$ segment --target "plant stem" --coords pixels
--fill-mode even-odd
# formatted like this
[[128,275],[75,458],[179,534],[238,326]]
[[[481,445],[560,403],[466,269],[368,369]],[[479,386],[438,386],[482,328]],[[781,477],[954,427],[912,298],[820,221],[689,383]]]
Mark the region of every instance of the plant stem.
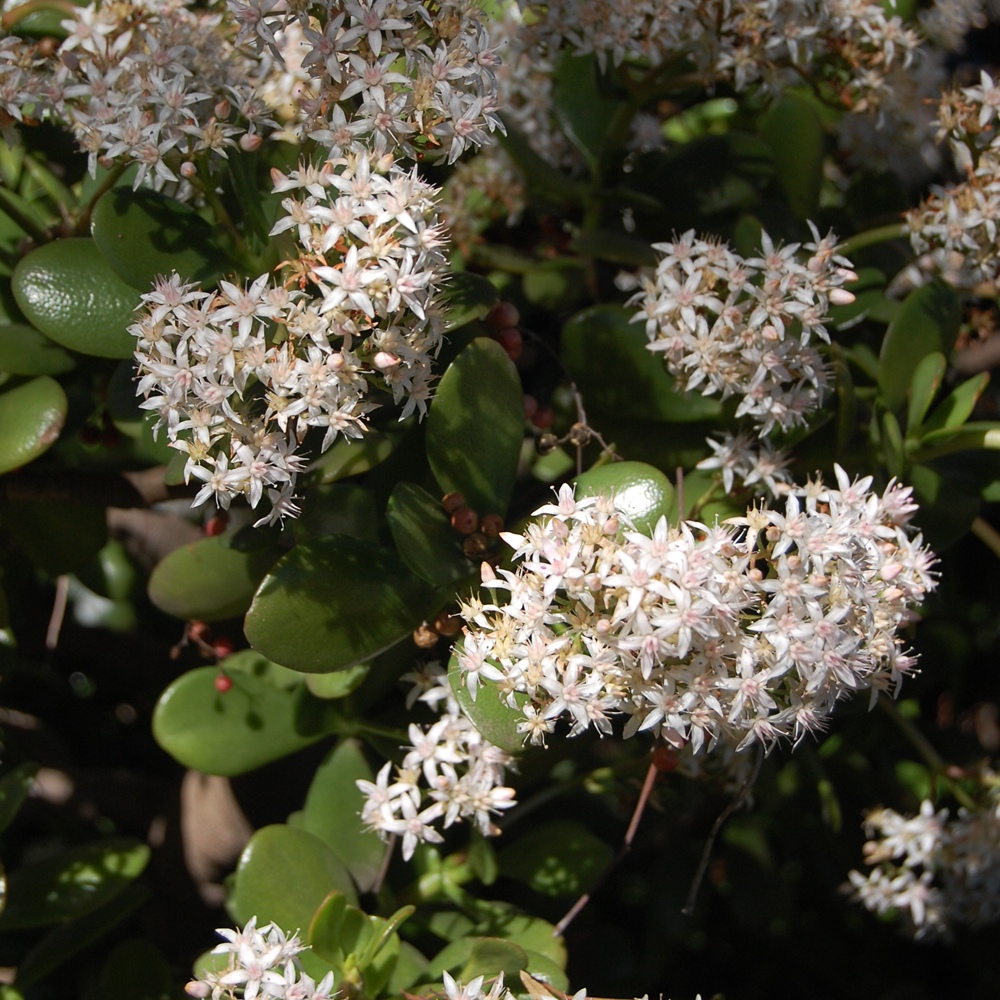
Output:
[[908,224],[900,222],[890,224],[856,234],[843,242],[837,248],[839,253],[847,256],[869,246],[888,241],[905,237],[909,232]]
[[19,5],[4,14],[1,22],[4,29],[9,30],[27,16],[38,11],[53,10],[66,14],[68,18],[72,18],[74,14],[80,8],[67,0],[28,0],[28,2]]
[[977,516],[972,523],[971,529],[973,534],[978,538],[996,555],[1000,558],[1000,532],[981,517]]
[[125,171],[131,164],[123,162],[114,166],[99,186],[83,210],[77,222],[75,230],[77,236],[87,235],[90,224],[92,213],[96,204],[104,194],[111,190]]
[[19,226],[38,244],[49,242],[50,236],[46,229],[33,219],[13,200],[14,196],[4,188],[0,186],[0,210]]

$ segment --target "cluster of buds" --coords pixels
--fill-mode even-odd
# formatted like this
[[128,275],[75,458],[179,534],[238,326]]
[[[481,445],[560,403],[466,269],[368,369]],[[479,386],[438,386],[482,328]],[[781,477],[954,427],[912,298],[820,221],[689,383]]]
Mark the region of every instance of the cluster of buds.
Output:
[[881,497],[870,492],[871,478],[852,482],[838,466],[836,489],[817,481],[790,491],[783,512],[761,507],[713,528],[690,521],[671,528],[662,518],[651,537],[629,529],[627,517],[608,496],[575,499],[571,486],[561,487],[557,502],[540,507],[524,535],[504,534],[520,563],[514,572],[483,567],[484,586],[509,592],[508,601],[485,605],[473,598],[461,606],[467,624],[458,662],[471,697],[483,696],[479,683],[490,679],[512,709],[527,695],[519,728],[532,743],[543,744],[561,718],[570,722],[570,736],[590,730],[611,734],[615,715],[627,717],[624,736],[643,731],[695,752],[721,744],[770,746],[785,735],[797,740],[824,727],[838,701],[860,691],[892,692],[916,663],[903,649],[898,627],[915,619],[914,608],[934,586],[932,554],[904,528],[915,509],[909,490],[892,482]]
[[[788,431],[820,406],[829,381],[823,358],[811,343],[814,337],[830,342],[824,323],[829,304],[850,304],[855,296],[841,286],[857,278],[847,260],[836,253],[836,238],[831,234],[822,239],[813,226],[814,242],[775,247],[768,235],[762,232],[762,256],[746,260],[722,242],[696,238],[693,229],[669,243],[653,245],[662,255],[654,277],[643,277],[641,288],[630,301],[642,307],[632,321],[644,322],[651,351],[662,353],[681,390],[700,389],[703,395],[742,396],[736,416],[750,415],[763,437],[775,427]],[[809,255],[803,262],[797,255],[801,249]]]
[[244,289],[223,280],[218,293],[202,291],[174,276],[160,280],[144,298],[146,310],[130,329],[136,337],[143,407],[155,411],[172,447],[187,455],[184,475],[204,482],[195,504],[213,499],[225,509],[236,495],[246,495],[255,508],[267,489],[272,511],[261,523],[297,513],[293,489],[304,460],[297,450],[311,427],[323,429],[320,451],[330,447],[338,435],[360,439],[366,428],[365,415],[376,405],[366,399],[371,385],[402,405],[400,420],[415,412],[424,415],[431,392],[431,361],[442,341],[437,292],[446,265],[439,247],[444,238],[434,219],[436,188],[392,164],[392,158],[359,153],[327,161],[322,167],[302,166],[288,176],[274,171],[275,190],[290,193],[282,204],[288,214],[273,227],[272,234],[292,230],[299,255],[285,264],[285,282],[276,284],[264,273]]

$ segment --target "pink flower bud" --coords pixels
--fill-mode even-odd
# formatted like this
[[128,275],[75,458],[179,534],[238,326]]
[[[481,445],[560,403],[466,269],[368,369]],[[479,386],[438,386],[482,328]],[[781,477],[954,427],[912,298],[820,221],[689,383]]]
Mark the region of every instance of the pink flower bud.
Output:
[[214,112],[216,117],[221,120],[228,119],[231,112],[231,105],[229,101],[224,99],[215,104]]
[[605,522],[603,528],[603,532],[608,535],[615,535],[619,529],[620,525],[619,519],[615,516],[611,516]]
[[808,270],[813,273],[819,273],[822,269],[826,259],[822,256],[817,254],[808,260],[807,265]]
[[342,353],[333,353],[327,358],[326,365],[333,371],[338,372],[344,369],[346,362]]
[[845,282],[850,283],[855,282],[859,280],[859,275],[855,272],[847,268],[841,267],[836,269],[836,273],[844,278]]
[[272,167],[270,173],[273,185],[277,186],[287,180],[287,177],[277,167]]
[[764,340],[771,342],[777,341],[779,338],[778,330],[772,325],[768,325],[762,329],[761,334]]
[[239,143],[243,151],[252,152],[259,148],[263,141],[263,137],[258,134],[252,134],[248,133],[241,136]]
[[98,163],[103,169],[108,170],[112,169],[114,165],[114,159],[107,156],[102,156],[98,159]]
[[193,178],[197,173],[197,167],[192,161],[186,161],[181,164],[179,169],[182,176],[187,179]]
[[834,305],[848,305],[854,302],[856,298],[854,294],[842,288],[833,288],[829,295],[829,301]]
[[385,173],[391,168],[394,162],[394,156],[390,153],[386,153],[377,160],[375,167],[376,171],[380,173]]
[[210,996],[211,992],[211,987],[206,983],[198,980],[194,980],[185,985],[185,992],[190,996],[198,998],[206,998]]
[[381,370],[386,370],[394,367],[399,364],[399,358],[388,352],[380,351],[373,357],[373,365]]
[[883,566],[880,572],[880,575],[884,581],[889,582],[893,580],[899,575],[902,570],[902,566],[898,563],[892,562]]
[[595,630],[598,634],[605,635],[611,630],[611,623],[606,619],[600,619],[595,626]]
[[490,586],[499,582],[494,568],[487,561],[482,561],[480,569],[481,580],[484,586]]

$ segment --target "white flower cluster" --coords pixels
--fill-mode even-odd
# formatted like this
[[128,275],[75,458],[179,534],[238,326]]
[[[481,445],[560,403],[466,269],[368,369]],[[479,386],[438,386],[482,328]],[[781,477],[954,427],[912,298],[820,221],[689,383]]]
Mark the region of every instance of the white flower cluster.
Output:
[[266,45],[279,63],[282,57],[279,33],[297,19],[304,40],[297,48],[296,65],[311,76],[311,86],[299,92],[297,120],[290,127],[301,137],[309,137],[330,149],[333,156],[361,148],[362,142],[380,155],[392,151],[413,159],[427,155],[454,162],[465,149],[485,144],[489,133],[502,126],[499,119],[495,67],[499,64],[479,7],[470,0],[325,0],[313,4],[280,4],[273,0],[229,0],[228,5],[240,27],[236,44],[253,39],[259,48]]
[[792,482],[787,470],[792,457],[786,451],[777,449],[767,440],[759,440],[744,431],[735,435],[726,433],[721,441],[706,439],[714,454],[698,463],[697,468],[705,470],[718,469],[721,474],[725,493],[732,494],[736,476],[743,488],[765,489],[770,496],[777,497],[788,492]]
[[554,54],[564,43],[577,55],[595,53],[603,68],[610,59],[616,66],[625,61],[647,63],[655,67],[677,61],[680,68],[688,61],[705,83],[731,79],[738,91],[756,82],[771,88],[792,69],[820,75],[827,73],[845,101],[858,111],[877,107],[885,89],[885,74],[898,63],[908,67],[921,43],[920,36],[896,14],[889,15],[882,4],[857,0],[612,0],[528,0],[526,17],[544,52]]
[[917,939],[934,939],[949,935],[956,923],[979,927],[1000,920],[1000,805],[980,810],[960,809],[957,817],[950,820],[947,808],[936,812],[931,801],[923,801],[918,816],[906,817],[889,808],[871,811],[864,822],[870,840],[864,846],[865,861],[874,866],[867,876],[857,871],[849,872],[849,889],[853,889],[853,898],[875,913],[901,912]]
[[226,971],[219,973],[207,972],[187,984],[186,991],[191,997],[234,1000],[238,997],[249,1000],[259,997],[280,1000],[333,1000],[333,972],[328,973],[318,984],[298,967],[296,956],[306,948],[296,935],[288,935],[273,923],[257,929],[256,917],[252,917],[242,930],[218,929],[217,933],[227,940],[213,949],[212,954],[229,956]]
[[273,126],[264,103],[254,96],[253,79],[257,64],[236,52],[222,13],[190,10],[182,0],[167,0],[161,3],[109,3],[78,8],[63,25],[69,33],[56,56],[41,58],[38,47],[9,36],[0,43],[0,108],[20,121],[27,110],[35,120],[47,115],[66,124],[89,157],[89,169],[93,175],[98,164],[139,163],[135,187],[147,177],[157,189],[169,183],[181,197],[191,194],[185,183],[198,172],[194,161],[203,154],[224,157],[239,139],[247,149],[259,145],[261,131]]
[[903,651],[897,628],[916,619],[913,609],[935,585],[931,570],[935,558],[904,527],[915,509],[908,489],[891,482],[881,497],[870,492],[871,478],[853,481],[837,466],[838,489],[817,481],[790,492],[783,513],[762,507],[713,528],[690,521],[672,529],[662,517],[651,537],[628,528],[627,518],[607,495],[576,500],[569,485],[560,488],[557,503],[540,507],[524,535],[504,534],[520,563],[514,572],[483,567],[484,586],[509,591],[507,603],[484,605],[472,599],[461,609],[467,624],[458,662],[471,695],[477,696],[481,680],[497,681],[500,695],[514,708],[518,695],[528,695],[519,729],[530,742],[542,744],[563,717],[574,736],[593,727],[602,735],[612,732],[612,715],[628,715],[624,736],[644,731],[695,752],[721,744],[770,746],[782,736],[801,737],[823,728],[837,701],[862,690],[893,691],[917,661]]
[[402,858],[410,860],[419,842],[441,843],[443,837],[431,824],[443,817],[445,828],[464,818],[474,822],[484,836],[498,833],[490,815],[515,805],[515,790],[504,786],[505,770],[513,764],[511,756],[482,737],[461,712],[443,668],[432,663],[422,671],[404,677],[415,684],[407,704],[420,700],[440,711],[440,719],[428,728],[411,723],[408,734],[412,744],[391,780],[392,763],[384,764],[374,783],[360,780],[356,783],[366,799],[361,819],[385,839],[389,833],[402,836]]
[[[830,342],[824,323],[829,304],[850,303],[855,297],[841,285],[856,278],[847,260],[836,254],[836,238],[831,234],[822,239],[813,226],[814,242],[776,248],[767,234],[762,234],[762,257],[745,259],[721,242],[695,238],[694,230],[653,248],[663,254],[653,278],[646,278],[629,303],[642,305],[632,321],[644,321],[650,350],[664,353],[668,368],[684,391],[700,388],[703,395],[742,396],[736,416],[751,415],[763,437],[775,426],[787,431],[820,406],[829,380],[823,359],[810,342],[814,336]],[[801,246],[809,255],[805,264],[795,257]]]
[[304,459],[295,453],[310,427],[326,429],[319,449],[326,450],[339,434],[359,439],[365,430],[365,415],[375,404],[365,401],[370,386],[388,391],[402,407],[401,419],[417,411],[423,416],[431,390],[431,359],[441,344],[441,321],[435,297],[444,269],[441,231],[435,224],[435,189],[417,176],[392,165],[392,158],[362,153],[329,160],[321,167],[303,166],[287,175],[274,171],[275,190],[290,193],[282,203],[287,213],[271,232],[293,231],[299,255],[286,265],[287,281],[277,285],[264,273],[244,289],[222,280],[218,293],[202,291],[174,276],[161,279],[143,299],[147,309],[129,330],[136,336],[143,408],[156,411],[173,447],[186,454],[185,480],[192,476],[206,483],[194,503],[213,497],[222,508],[244,493],[255,508],[267,486],[272,504],[270,522],[297,511],[293,502],[295,479]]
[[982,284],[995,285],[1000,274],[1000,242],[997,235],[1000,218],[1000,138],[995,131],[995,122],[1000,111],[1000,84],[983,70],[979,85],[943,95],[938,114],[939,137],[950,136],[958,165],[966,171],[968,180],[948,188],[934,188],[929,198],[906,216],[914,252],[930,257],[922,263],[931,265],[949,282],[959,287],[971,287]]

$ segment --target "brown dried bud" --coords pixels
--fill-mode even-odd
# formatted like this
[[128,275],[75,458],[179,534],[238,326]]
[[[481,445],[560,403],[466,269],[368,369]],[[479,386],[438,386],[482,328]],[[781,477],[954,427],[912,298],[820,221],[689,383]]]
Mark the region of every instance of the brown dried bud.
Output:
[[483,555],[489,551],[489,540],[485,535],[479,532],[474,532],[467,537],[463,544],[463,552],[468,558],[476,560],[480,559]]
[[50,58],[56,53],[61,41],[53,36],[44,36],[39,40],[37,48],[38,54],[44,58]]
[[590,442],[592,434],[591,430],[584,423],[575,423],[571,428],[567,436],[567,440],[574,445],[581,446],[585,446]]
[[446,512],[450,514],[453,513],[460,508],[465,507],[465,501],[463,495],[458,492],[453,492],[445,495],[442,499],[442,504]]
[[426,623],[422,623],[413,633],[413,641],[420,649],[429,649],[436,645],[440,637],[437,631]]
[[454,636],[461,629],[461,619],[456,615],[452,615],[446,612],[441,612],[435,619],[433,625],[434,629],[441,635],[448,637]]
[[453,512],[451,518],[451,525],[455,530],[464,535],[468,535],[476,531],[479,523],[479,518],[477,513],[470,508],[462,506]]
[[489,538],[497,538],[504,527],[503,520],[498,514],[486,514],[480,522],[480,531]]
[[538,439],[536,445],[536,449],[539,454],[544,456],[550,454],[558,447],[559,443],[558,439],[554,434],[548,433],[544,433]]

